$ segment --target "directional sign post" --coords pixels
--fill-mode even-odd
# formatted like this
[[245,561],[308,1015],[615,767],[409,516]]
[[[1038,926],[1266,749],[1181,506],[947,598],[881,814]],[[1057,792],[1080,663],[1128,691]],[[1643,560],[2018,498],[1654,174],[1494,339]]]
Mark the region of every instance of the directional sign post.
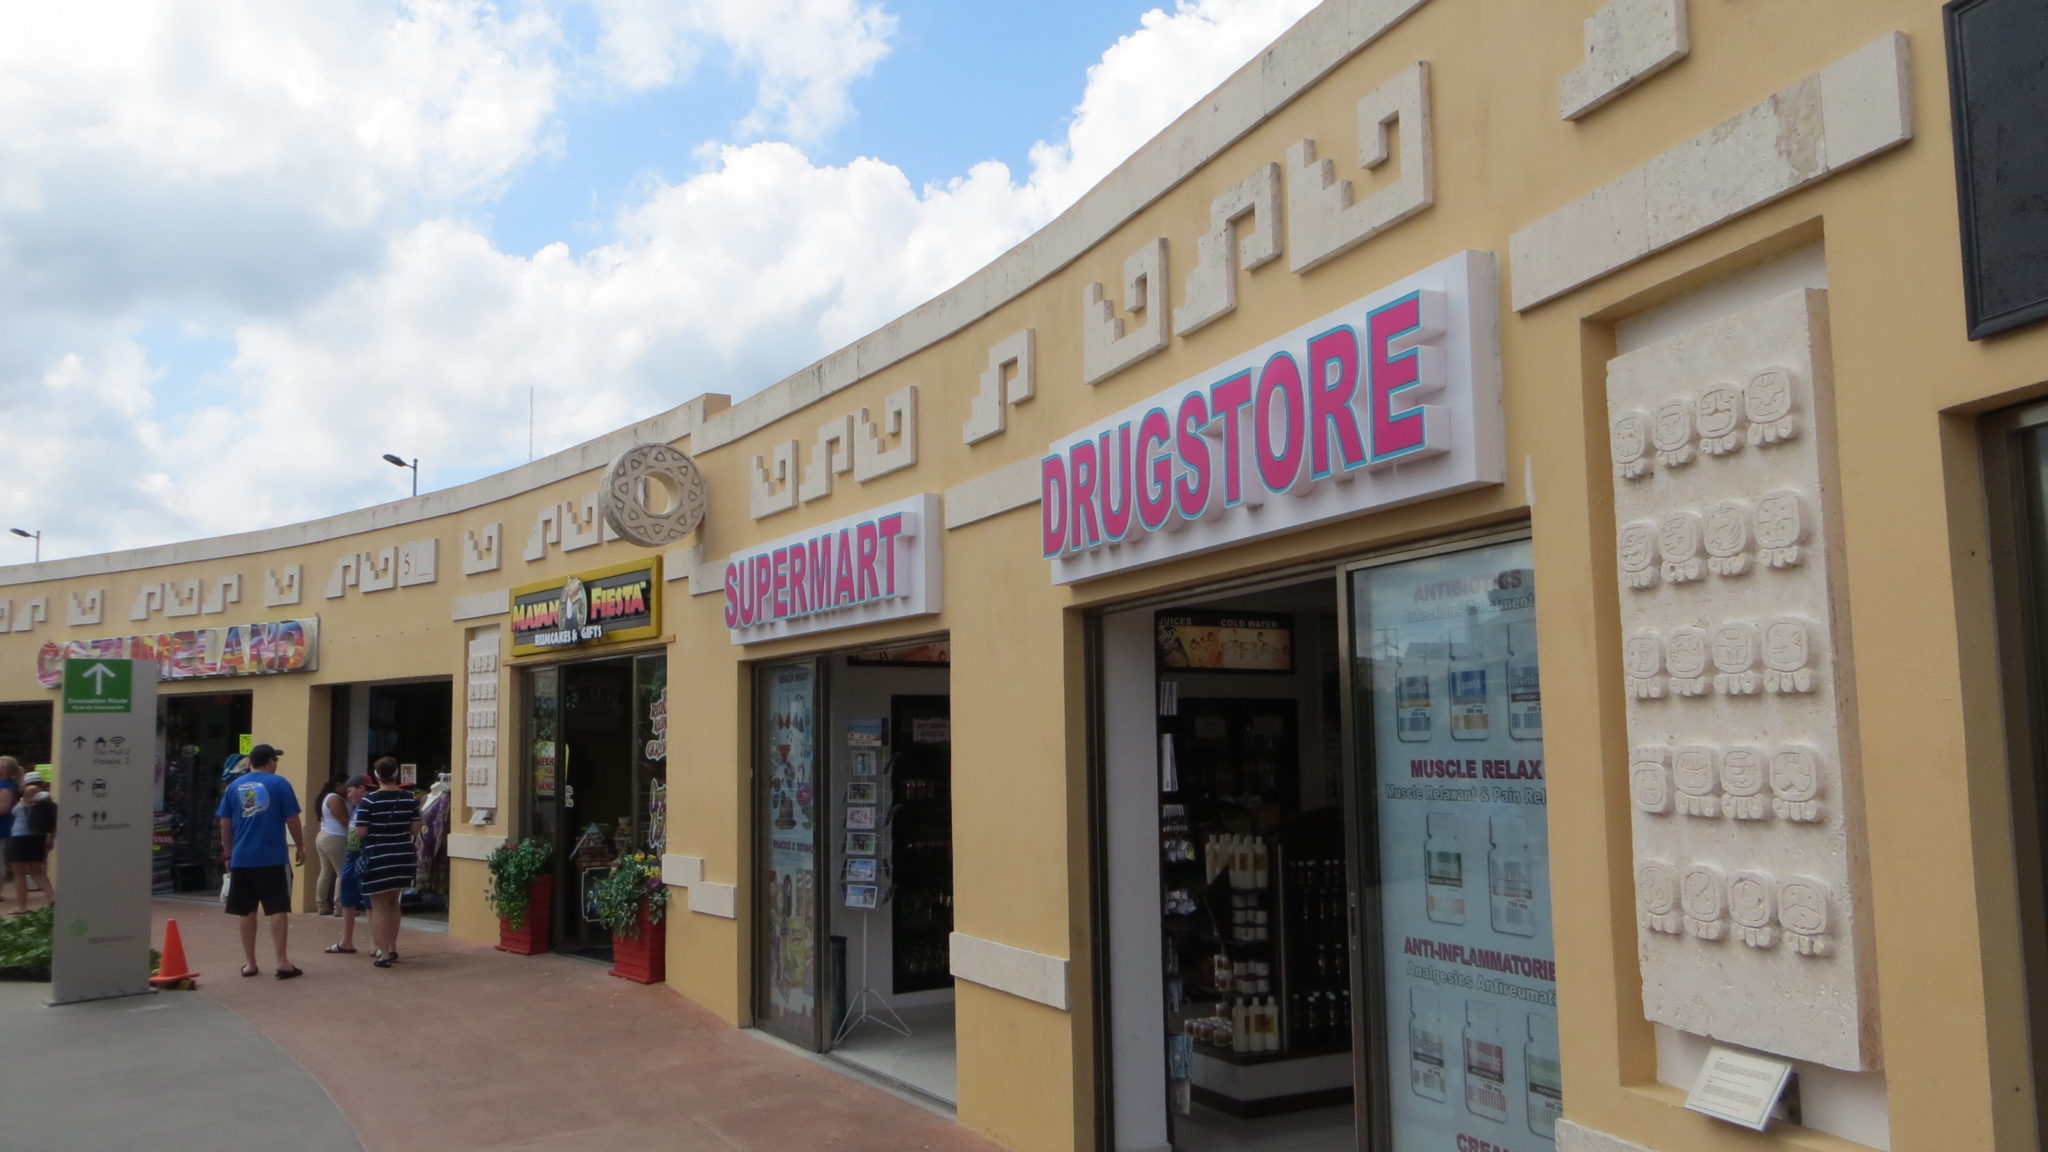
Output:
[[56,799],[60,806],[57,855],[61,892],[56,912],[51,1003],[62,1004],[149,992],[151,853],[157,666],[152,660],[66,659],[57,747]]

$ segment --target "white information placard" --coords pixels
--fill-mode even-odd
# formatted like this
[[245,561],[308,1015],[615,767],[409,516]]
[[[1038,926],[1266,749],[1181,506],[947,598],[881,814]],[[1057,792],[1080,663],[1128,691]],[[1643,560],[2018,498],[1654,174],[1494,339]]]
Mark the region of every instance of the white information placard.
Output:
[[57,854],[64,890],[55,925],[51,1003],[60,1004],[140,994],[149,991],[151,844],[153,826],[154,744],[158,669],[155,660],[66,659],[56,749]]
[[1793,1066],[1788,1062],[1714,1046],[1711,1051],[1685,1104],[1688,1109],[1758,1131],[1764,1130],[1793,1073]]

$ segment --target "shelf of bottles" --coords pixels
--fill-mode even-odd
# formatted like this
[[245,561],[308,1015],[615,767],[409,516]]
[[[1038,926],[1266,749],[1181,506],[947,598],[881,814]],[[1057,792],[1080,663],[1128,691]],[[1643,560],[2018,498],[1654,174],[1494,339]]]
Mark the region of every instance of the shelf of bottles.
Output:
[[1285,936],[1288,942],[1286,973],[1286,1034],[1295,1053],[1346,1051],[1351,1047],[1351,1005],[1346,881],[1341,857],[1291,859],[1285,862],[1281,874]]
[[951,986],[949,943],[953,914],[950,774],[907,761],[898,764],[894,782],[895,815],[892,820],[896,886],[892,922],[893,952],[893,991],[899,994]]

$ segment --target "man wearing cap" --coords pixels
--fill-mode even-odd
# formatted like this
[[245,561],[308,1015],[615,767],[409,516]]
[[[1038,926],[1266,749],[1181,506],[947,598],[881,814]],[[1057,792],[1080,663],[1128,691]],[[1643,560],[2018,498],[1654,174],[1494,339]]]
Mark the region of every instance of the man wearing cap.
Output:
[[284,753],[268,744],[257,744],[246,757],[251,770],[228,784],[217,810],[223,849],[231,873],[225,911],[241,919],[240,933],[246,959],[240,973],[246,977],[260,974],[256,959],[257,913],[259,906],[270,922],[278,979],[290,979],[303,973],[288,960],[287,945],[291,882],[283,834],[289,831],[292,848],[291,864],[303,865],[303,835],[299,803],[289,782],[276,775],[277,759]]

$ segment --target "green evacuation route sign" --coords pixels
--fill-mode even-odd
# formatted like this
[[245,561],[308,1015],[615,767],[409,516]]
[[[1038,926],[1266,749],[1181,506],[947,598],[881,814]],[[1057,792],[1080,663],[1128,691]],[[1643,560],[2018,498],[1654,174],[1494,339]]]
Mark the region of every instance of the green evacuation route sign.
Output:
[[63,691],[63,712],[68,713],[126,713],[132,711],[133,695],[133,663],[128,660],[101,660],[72,658],[65,661]]

